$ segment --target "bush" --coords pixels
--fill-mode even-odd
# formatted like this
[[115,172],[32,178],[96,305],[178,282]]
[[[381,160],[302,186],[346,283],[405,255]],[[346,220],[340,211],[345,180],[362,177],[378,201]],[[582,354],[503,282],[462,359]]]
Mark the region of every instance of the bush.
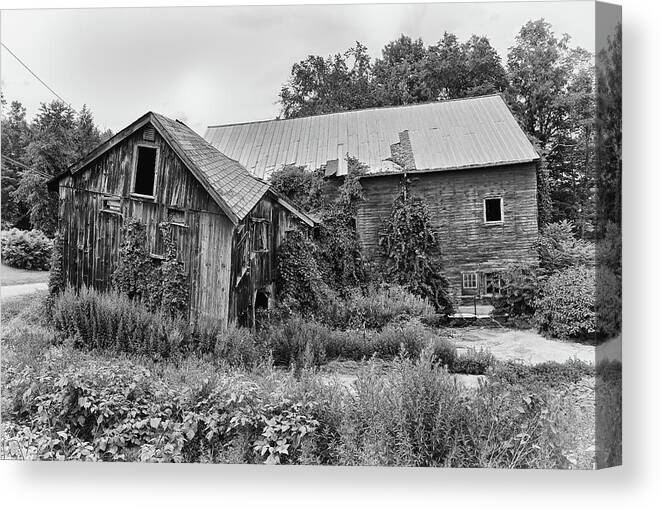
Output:
[[[29,333],[27,328],[12,327],[11,340],[2,344],[12,352],[3,356],[3,421],[0,436],[0,449],[4,458],[121,461],[255,463],[531,468],[567,467],[564,438],[553,430],[570,427],[563,412],[552,411],[562,407],[563,400],[554,401],[545,387],[521,390],[504,384],[489,384],[467,394],[435,360],[431,344],[424,348],[418,358],[396,357],[387,373],[379,374],[372,363],[362,370],[352,391],[304,370],[296,377],[291,373],[266,369],[250,373],[218,370],[217,366],[203,362],[149,361],[150,370],[140,363],[74,350],[67,346],[49,346],[49,334]],[[19,356],[12,350],[25,347]]]
[[170,356],[178,352],[197,349],[206,350],[210,347],[202,341],[204,334],[200,331],[195,331],[186,320],[175,318],[163,312],[152,312],[139,302],[133,301],[123,293],[117,292],[100,293],[84,286],[78,291],[68,288],[53,300],[51,311],[53,325],[62,337],[72,337],[76,346],[94,349],[104,349],[139,354]]
[[435,345],[438,361],[449,364],[452,359],[453,348],[449,342],[445,343],[431,331],[418,322],[409,322],[401,325],[391,324],[380,331],[359,331],[355,330],[343,331],[334,330],[325,325],[294,316],[263,331],[263,343],[269,347],[276,365],[292,365],[298,370],[303,368],[321,365],[330,360],[341,359],[359,361],[374,356],[386,360],[402,355],[417,359],[424,347],[431,344]]
[[540,267],[546,274],[551,274],[570,267],[585,265],[594,267],[595,261],[595,245],[582,239],[577,239],[574,235],[574,225],[567,220],[563,221],[546,225],[540,233],[536,246],[539,257]]
[[549,277],[541,289],[541,297],[538,301],[534,321],[539,330],[543,334],[554,338],[565,339],[584,339],[593,337],[596,330],[595,295],[595,269],[583,266],[578,266],[565,269]]
[[505,314],[509,317],[530,317],[534,315],[539,289],[538,275],[535,267],[526,265],[514,265],[500,273],[501,281],[500,297],[494,299],[494,315],[500,315]]
[[457,355],[450,369],[454,373],[474,375],[484,375],[490,367],[494,364],[495,358],[491,353],[484,349],[478,350],[471,348],[464,353]]
[[621,333],[622,327],[622,283],[621,278],[608,268],[600,266],[596,272],[596,289],[595,302],[597,335],[599,339],[603,339],[613,337]]
[[215,338],[214,354],[217,358],[225,360],[231,366],[241,368],[250,368],[256,366],[262,362],[269,356],[265,345],[259,342],[259,336],[254,335],[248,328],[240,328],[232,326],[226,330],[219,332]]
[[434,308],[424,299],[412,294],[402,287],[397,285],[387,286],[383,285],[378,287],[368,287],[365,291],[355,290],[347,295],[345,299],[336,298],[327,303],[321,314],[320,318],[330,326],[343,329],[356,328],[380,329],[393,322],[404,322],[413,318],[433,316]]
[[25,231],[14,228],[2,233],[1,248],[3,263],[9,266],[21,269],[34,270],[49,270],[51,258],[53,247],[53,243],[45,234],[38,230]]
[[588,376],[594,376],[595,370],[593,366],[578,360],[570,360],[563,363],[549,361],[534,365],[530,365],[515,361],[496,362],[491,368],[488,373],[491,378],[510,385],[529,386],[538,385],[542,387],[555,388],[563,385],[575,383]]
[[557,417],[548,412],[547,395],[543,392],[536,394],[517,393],[502,385],[482,386],[469,398],[444,369],[437,368],[428,348],[418,360],[398,359],[389,375],[379,375],[369,367],[360,374],[355,386],[355,396],[348,401],[341,423],[337,448],[339,464],[348,465],[433,466],[456,467],[526,468],[546,468],[566,466],[554,429]]

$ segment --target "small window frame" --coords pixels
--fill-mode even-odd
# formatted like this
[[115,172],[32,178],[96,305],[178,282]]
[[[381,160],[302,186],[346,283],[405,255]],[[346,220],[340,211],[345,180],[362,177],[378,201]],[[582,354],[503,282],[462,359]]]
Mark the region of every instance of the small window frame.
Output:
[[[499,195],[489,196],[484,197],[483,202],[483,220],[485,225],[500,225],[504,223],[504,202],[503,197]],[[500,204],[500,220],[492,221],[487,221],[487,206],[486,204],[488,200],[499,200]]]
[[[131,190],[130,195],[137,198],[156,201],[156,193],[158,182],[158,171],[160,159],[160,149],[156,143],[140,142],[135,145],[134,150],[132,166]],[[139,147],[154,149],[156,152],[154,166],[154,179],[151,196],[135,192],[135,185],[137,176],[138,156]]]
[[[478,290],[478,276],[477,272],[462,272],[462,289],[469,290]],[[471,283],[467,285],[467,280]]]

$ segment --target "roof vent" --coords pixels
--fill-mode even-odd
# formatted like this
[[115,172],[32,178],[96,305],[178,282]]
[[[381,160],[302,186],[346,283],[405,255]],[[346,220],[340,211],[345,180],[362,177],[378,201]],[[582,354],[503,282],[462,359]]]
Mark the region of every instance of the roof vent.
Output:
[[143,135],[143,139],[146,141],[154,141],[155,139],[155,131],[153,127],[148,127],[144,130]]

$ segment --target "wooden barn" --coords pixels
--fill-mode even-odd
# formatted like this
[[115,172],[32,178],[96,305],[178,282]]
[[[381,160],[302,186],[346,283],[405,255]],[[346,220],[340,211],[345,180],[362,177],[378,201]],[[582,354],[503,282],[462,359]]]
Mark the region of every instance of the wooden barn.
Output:
[[164,247],[159,228],[160,222],[169,222],[177,248],[177,257],[184,262],[190,289],[190,319],[202,324],[254,324],[256,307],[270,307],[275,295],[275,260],[278,248],[290,229],[314,227],[313,220],[272,191],[267,183],[249,173],[243,165],[221,153],[183,123],[149,111],[49,183],[59,193],[59,225],[63,238],[63,270],[68,283],[75,287],[86,285],[102,290],[109,288],[112,274],[118,263],[123,221],[134,217],[146,226],[149,253],[155,264],[163,259]]
[[408,181],[410,192],[425,198],[430,205],[434,225],[442,241],[444,263],[452,288],[456,294],[467,296],[491,296],[499,292],[498,272],[513,262],[537,263],[536,256],[531,247],[537,235],[537,193],[536,168],[539,156],[499,94],[479,97],[406,106],[359,110],[308,117],[209,127],[204,137],[216,148],[239,161],[256,177],[267,179],[272,171],[290,165],[306,167],[311,170],[323,168],[330,183],[339,182],[347,172],[347,153],[369,166],[368,174],[360,178],[365,197],[357,216],[357,228],[365,254],[378,255],[379,232],[404,179]]

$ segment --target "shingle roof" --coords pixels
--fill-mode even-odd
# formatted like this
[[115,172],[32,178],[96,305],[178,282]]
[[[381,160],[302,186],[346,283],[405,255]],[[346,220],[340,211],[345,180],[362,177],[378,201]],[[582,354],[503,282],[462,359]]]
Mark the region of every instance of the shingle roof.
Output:
[[212,126],[207,129],[205,139],[217,149],[240,162],[254,175],[260,178],[267,178],[273,170],[288,165],[306,166],[310,169],[316,169],[337,160],[339,176],[347,172],[345,157],[347,153],[368,165],[371,173],[402,171],[393,161],[391,146],[400,142],[400,133],[408,131],[417,170],[445,170],[533,161],[539,157],[502,98],[497,95],[405,106],[359,110],[286,120],[274,120],[230,125]]
[[227,205],[239,220],[243,219],[255,206],[269,188],[268,184],[252,176],[244,166],[220,152],[192,130],[184,124],[154,112],[155,118],[161,126],[171,137],[170,143],[176,143],[189,161],[183,161],[194,165],[209,185]]

